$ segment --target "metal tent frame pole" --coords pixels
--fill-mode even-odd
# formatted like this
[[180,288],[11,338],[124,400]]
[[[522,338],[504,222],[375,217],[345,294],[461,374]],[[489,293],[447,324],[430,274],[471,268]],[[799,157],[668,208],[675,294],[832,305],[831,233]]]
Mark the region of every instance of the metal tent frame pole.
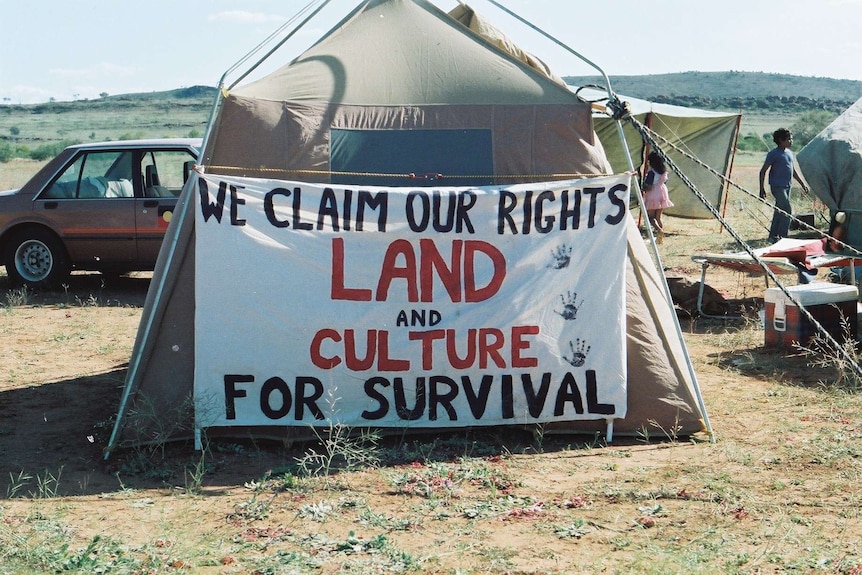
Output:
[[[628,113],[627,105],[620,101],[612,89],[610,80],[602,68],[558,39],[547,33],[533,24],[494,0],[486,0],[490,3],[589,65],[601,74],[609,100],[608,105],[612,112],[616,124],[619,137],[622,143],[629,171],[634,175],[635,169],[621,121]],[[708,415],[698,380],[684,339],[679,321],[672,303],[672,299],[667,281],[663,272],[662,262],[652,230],[647,225],[647,231],[657,269],[662,279],[662,285],[667,303],[670,309],[677,336],[682,344],[682,348],[689,374],[711,443],[715,443],[715,436]],[[646,213],[644,200],[636,178],[632,178],[633,188],[636,192],[641,213]]]
[[[313,0],[258,45],[241,58],[223,74],[219,81],[214,103],[208,119],[201,147],[201,155],[205,152],[215,121],[219,114],[225,93],[225,84],[227,77],[262,50],[304,14],[313,11],[309,15],[232,83],[228,89],[232,89],[235,85],[261,65],[268,57],[292,37],[306,24],[318,14],[331,0]],[[137,387],[146,345],[142,345],[130,359],[126,380],[115,423],[104,454],[106,461],[117,444],[132,389]],[[153,301],[161,301],[165,290],[170,270],[173,264],[180,235],[179,224],[168,241],[164,272],[155,284],[155,296]],[[162,316],[162,310],[156,309],[142,319],[141,332],[141,342],[148,342],[157,318]],[[181,193],[182,207],[177,222],[183,221],[194,198],[188,190],[193,179],[191,178]],[[200,450],[200,434],[196,425],[195,434],[195,447]]]

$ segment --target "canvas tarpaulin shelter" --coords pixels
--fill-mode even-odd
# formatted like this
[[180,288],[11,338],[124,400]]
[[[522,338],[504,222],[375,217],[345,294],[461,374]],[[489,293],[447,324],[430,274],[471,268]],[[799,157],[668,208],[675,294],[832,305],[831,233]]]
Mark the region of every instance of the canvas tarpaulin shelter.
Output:
[[[730,176],[742,114],[724,113],[659,103],[623,95],[618,96],[629,105],[631,116],[670,143],[663,150],[714,207],[721,209],[726,193],[726,181]],[[595,129],[614,171],[627,170],[629,156],[643,162],[649,152],[640,135],[630,123],[625,123],[624,130],[629,149],[627,151],[617,132],[616,122],[601,110],[594,113]],[[669,192],[674,207],[664,210],[665,214],[686,218],[706,219],[714,216],[679,178],[671,177],[668,183]],[[572,86],[575,91],[590,101],[600,101],[607,96],[595,89]],[[723,179],[712,172],[722,174]]]
[[829,209],[833,215],[839,211],[845,211],[849,217],[847,224],[848,233],[847,242],[856,246],[862,245],[862,98],[853,104],[825,128],[796,155],[801,170],[812,191]]
[[[200,159],[204,178],[265,178],[344,186],[506,186],[520,183],[604,175],[610,172],[602,146],[593,132],[590,107],[567,89],[508,54],[425,0],[373,0],[363,3],[307,51],[262,79],[221,92]],[[153,278],[131,360],[119,414],[109,449],[125,442],[145,441],[160,429],[165,436],[189,433],[189,407],[195,373],[195,329],[197,260],[195,222],[201,200],[200,179],[194,178],[180,199]],[[709,426],[696,382],[663,282],[632,219],[626,217],[625,313],[627,393],[627,415],[614,423],[616,432],[636,433],[652,422],[677,428],[683,434],[703,431]],[[307,429],[257,426],[251,429],[222,429],[235,434],[278,436],[307,433]],[[205,286],[210,290],[242,289],[243,280],[225,268],[221,285]],[[602,430],[605,421],[575,421],[556,424],[565,429]],[[290,290],[301,294],[303,279],[299,276]]]

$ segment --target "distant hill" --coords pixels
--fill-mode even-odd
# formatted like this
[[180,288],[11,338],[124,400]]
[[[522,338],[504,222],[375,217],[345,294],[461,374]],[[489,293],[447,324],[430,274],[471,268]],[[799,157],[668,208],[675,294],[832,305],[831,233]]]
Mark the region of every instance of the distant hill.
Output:
[[[754,72],[703,72],[691,71],[681,73],[633,76],[610,76],[610,82],[616,93],[657,102],[706,109],[780,111],[797,112],[821,109],[839,114],[862,96],[862,81]],[[603,84],[601,76],[568,76],[563,79],[571,85]]]
[[218,90],[214,87],[197,85],[189,87],[180,88],[167,91],[155,92],[130,93],[111,96],[108,96],[104,99],[111,100],[145,100],[168,99],[197,99],[202,98],[211,99],[215,97]]
[[154,137],[202,137],[217,92],[215,87],[193,86],[165,91],[104,95],[98,98],[22,105],[18,104],[0,105],[0,159],[12,157],[49,157],[68,144],[92,141],[123,140]]
[[[862,81],[754,72],[706,72],[690,71],[681,73],[610,77],[613,89],[620,94],[658,102],[705,109],[736,110],[795,113],[820,109],[839,114],[862,96]],[[180,105],[209,109],[216,94],[216,88],[208,86],[192,86],[166,91],[106,95],[97,99],[58,102],[30,105],[14,105],[0,106],[0,111],[25,110],[32,113],[59,112],[86,109],[126,109],[140,105],[144,107],[174,102]],[[564,80],[571,85],[601,85],[601,76],[565,76]]]
[[172,90],[108,95],[94,99],[83,99],[71,101],[53,101],[37,104],[11,104],[0,107],[0,112],[4,111],[8,113],[13,110],[26,111],[37,114],[44,113],[60,113],[79,110],[85,110],[109,109],[113,110],[143,107],[173,102],[186,105],[210,107],[217,92],[217,88],[206,86],[191,86]]
[[[58,148],[70,143],[152,137],[200,137],[203,133],[217,93],[215,87],[193,86],[166,91],[105,95],[98,98],[25,105],[0,104],[0,164],[8,157],[49,156]],[[670,74],[610,77],[614,90],[623,95],[689,107],[734,112],[743,111],[744,116],[742,133],[769,134],[777,124],[790,126],[804,114],[823,110],[824,122],[841,113],[862,96],[862,82],[858,81],[774,74],[729,71],[725,72],[689,72]],[[600,77],[570,77],[564,78],[572,85],[599,84]]]

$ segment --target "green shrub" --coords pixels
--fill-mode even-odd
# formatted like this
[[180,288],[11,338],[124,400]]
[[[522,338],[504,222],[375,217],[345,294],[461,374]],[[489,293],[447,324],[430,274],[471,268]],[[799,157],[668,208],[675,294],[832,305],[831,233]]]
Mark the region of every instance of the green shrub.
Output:
[[62,151],[65,146],[63,143],[47,143],[40,145],[29,153],[29,157],[34,160],[41,161],[52,158]]
[[791,126],[790,129],[794,137],[794,142],[793,149],[797,150],[802,148],[809,142],[837,117],[837,114],[824,110],[812,110],[802,113],[799,117]]
[[739,138],[737,145],[737,149],[743,151],[763,152],[771,149],[768,143],[768,140],[764,140],[762,136],[760,136],[750,131],[749,133]]
[[16,144],[4,143],[0,145],[0,163],[7,162],[15,158],[31,158],[31,153],[30,149],[28,146],[21,144]]

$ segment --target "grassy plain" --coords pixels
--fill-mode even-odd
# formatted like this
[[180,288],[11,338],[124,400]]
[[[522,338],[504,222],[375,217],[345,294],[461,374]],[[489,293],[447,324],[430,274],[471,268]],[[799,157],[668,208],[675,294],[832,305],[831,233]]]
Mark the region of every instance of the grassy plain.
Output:
[[[76,274],[61,292],[33,294],[14,289],[0,278],[0,573],[242,573],[271,574],[380,573],[455,574],[687,573],[811,573],[860,575],[862,561],[862,403],[856,383],[840,383],[843,367],[818,355],[764,348],[762,331],[753,309],[739,321],[682,317],[681,324],[717,440],[676,437],[672,429],[648,428],[640,436],[607,443],[600,437],[466,431],[443,435],[354,441],[336,432],[324,442],[292,445],[250,441],[211,442],[203,453],[186,444],[157,445],[103,457],[147,288],[146,273],[106,285],[96,274]],[[658,249],[668,275],[698,281],[700,269],[691,259],[693,252],[737,250],[732,238],[714,222],[666,218],[667,236]],[[726,216],[730,225],[754,244],[763,239],[771,210],[748,194],[732,189]],[[708,282],[731,300],[763,297],[763,277],[711,269]],[[736,159],[734,181],[755,194],[760,154],[742,154]],[[33,164],[0,164],[0,189],[12,187]],[[794,197],[798,212],[818,208],[809,198]]]
[[199,137],[203,134],[213,101],[205,97],[181,98],[156,98],[127,99],[119,98],[95,101],[61,102],[22,106],[0,106],[0,140],[35,148],[42,144],[65,142],[79,143],[93,141],[108,141],[122,139],[172,137]]

